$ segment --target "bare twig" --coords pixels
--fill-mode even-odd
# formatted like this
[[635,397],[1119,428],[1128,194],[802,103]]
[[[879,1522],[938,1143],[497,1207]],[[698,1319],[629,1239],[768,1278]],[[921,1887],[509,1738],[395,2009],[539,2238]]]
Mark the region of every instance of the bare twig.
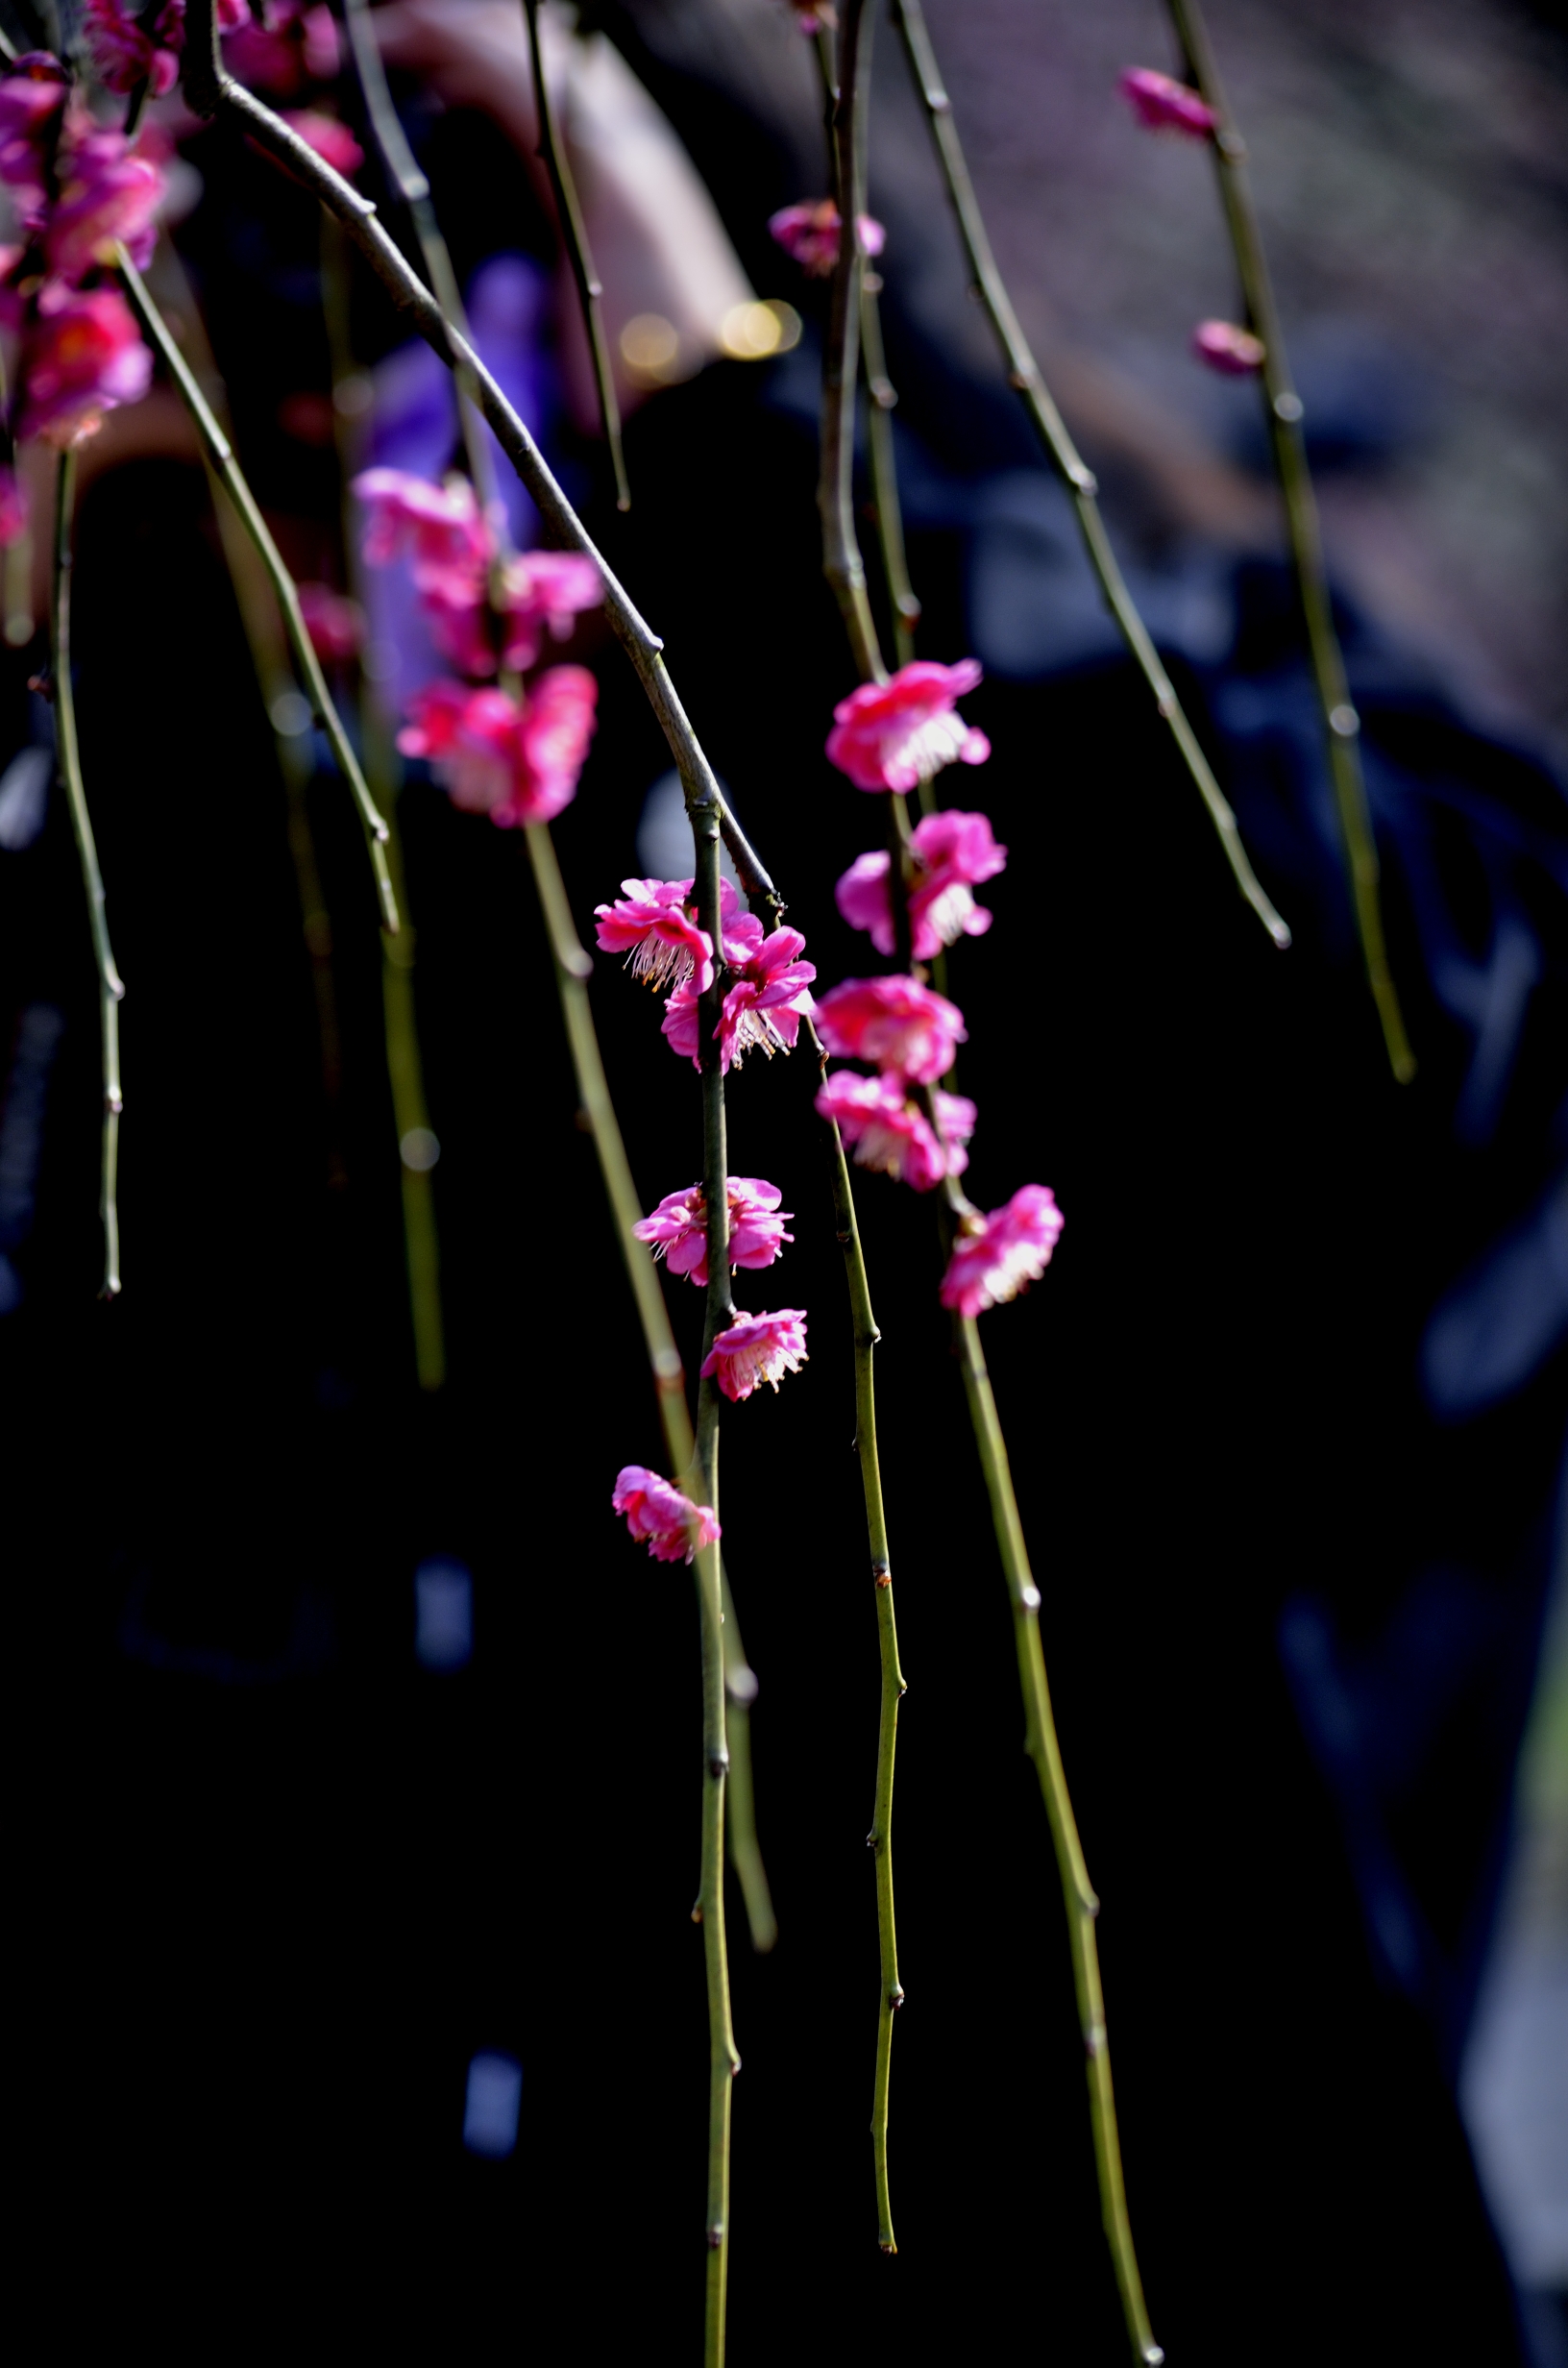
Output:
[[1024,336],[993,259],[919,0],[891,0],[919,91],[925,108],[975,286],[1004,353],[1010,382],[1021,398],[1049,458],[1071,497],[1090,563],[1108,605],[1205,804],[1240,892],[1280,949],[1289,946],[1290,934],[1253,872],[1235,819],[1125,584],[1099,512],[1096,481],[1079,456]]
[[1317,506],[1307,456],[1303,406],[1293,384],[1246,165],[1246,148],[1229,108],[1198,0],[1166,0],[1187,73],[1215,118],[1213,151],[1248,324],[1264,348],[1260,380],[1306,626],[1363,962],[1393,1074],[1401,1084],[1412,1080],[1416,1070],[1387,956],[1379,894],[1380,871],[1360,751],[1360,718],[1352,702],[1332,609]]
[[101,1210],[104,1237],[104,1271],[100,1296],[111,1301],[121,1291],[117,1187],[118,1127],[123,1105],[119,1050],[118,1007],[125,991],[115,964],[107,926],[106,899],[80,764],[71,667],[70,595],[76,471],[75,454],[62,451],[57,468],[52,612],[52,678],[60,767],[83,876],[99,983],[103,1090]]
[[559,226],[576,288],[594,373],[601,423],[614,472],[619,511],[630,510],[630,495],[624,458],[621,419],[600,307],[602,288],[596,272],[570,164],[553,120],[539,35],[538,0],[523,0],[528,34],[539,136],[538,154],[546,166],[555,200]]

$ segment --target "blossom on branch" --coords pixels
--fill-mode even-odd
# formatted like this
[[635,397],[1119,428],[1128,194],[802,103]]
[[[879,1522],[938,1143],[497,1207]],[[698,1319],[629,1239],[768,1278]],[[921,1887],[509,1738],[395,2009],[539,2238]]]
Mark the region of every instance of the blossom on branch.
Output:
[[69,123],[58,152],[59,198],[50,210],[42,245],[48,272],[75,285],[92,269],[112,264],[116,242],[123,242],[138,270],[150,261],[157,237],[156,216],[163,194],[163,175],[155,163],[129,152],[125,135],[117,131],[81,130]]
[[[725,933],[725,959],[753,947],[748,958],[734,967],[735,982],[724,995],[715,1036],[720,1043],[723,1073],[741,1063],[748,1049],[761,1049],[767,1057],[795,1048],[801,1020],[814,1011],[808,983],[816,976],[815,965],[798,959],[806,942],[801,932],[782,926],[764,939],[760,923],[747,914],[730,925]],[[690,977],[670,997],[661,1029],[674,1049],[699,1067],[699,992]]]
[[522,703],[501,688],[476,689],[440,679],[420,692],[410,703],[409,722],[397,740],[404,754],[426,757],[455,804],[469,811],[485,813],[502,827],[550,822],[573,801],[594,726],[598,683],[586,669],[569,666],[550,670],[531,685]]
[[139,400],[146,392],[152,377],[152,357],[123,298],[112,287],[81,292],[55,281],[46,284],[24,333],[21,362],[19,410],[14,432],[19,439],[37,437],[61,451],[80,444],[100,429],[106,411]]
[[691,1563],[696,1549],[717,1542],[723,1532],[711,1507],[698,1507],[670,1482],[643,1467],[629,1466],[620,1470],[612,1496],[612,1510],[625,1517],[631,1538],[637,1542],[648,1541],[650,1557],[663,1561]]
[[351,178],[364,162],[364,151],[349,128],[336,117],[315,110],[301,110],[284,113],[282,121],[331,168],[346,178]]
[[623,898],[595,907],[597,944],[602,951],[624,954],[632,973],[659,991],[697,975],[698,993],[711,984],[712,944],[707,932],[698,928],[689,911],[694,880],[670,880],[627,878],[622,881]]
[[954,709],[954,701],[978,685],[981,676],[980,664],[970,657],[951,666],[925,660],[910,661],[884,683],[862,684],[835,707],[835,728],[825,743],[828,759],[863,790],[908,792],[954,761],[974,765],[985,761],[991,752],[986,734],[967,725]]
[[[910,836],[920,873],[908,900],[914,959],[928,961],[962,935],[981,935],[992,926],[992,912],[975,904],[970,888],[1005,869],[1007,850],[994,841],[987,816],[947,809],[923,818]],[[887,957],[894,953],[895,942],[889,887],[890,856],[886,851],[873,851],[860,856],[837,883],[835,894],[840,912],[849,925],[868,930],[877,950]]]
[[[837,265],[841,242],[842,219],[836,203],[830,198],[789,206],[771,215],[768,226],[771,235],[810,277],[829,277]],[[856,216],[860,251],[869,258],[880,255],[887,239],[884,226],[867,213]]]
[[358,604],[319,581],[301,581],[296,587],[301,612],[311,645],[324,663],[340,664],[356,654],[363,641],[365,617]]
[[821,1033],[829,1051],[920,1083],[933,1083],[951,1066],[957,1043],[967,1040],[962,1014],[949,1000],[909,976],[893,974],[845,981],[821,999],[817,1014]]
[[1208,138],[1216,127],[1217,117],[1196,90],[1154,69],[1125,69],[1119,80],[1120,90],[1144,127],[1159,131],[1171,131],[1195,139]]
[[384,566],[407,555],[416,590],[426,596],[458,603],[467,602],[476,586],[481,598],[490,548],[472,485],[458,475],[450,475],[441,486],[399,469],[374,468],[355,479],[351,489],[370,513],[362,555],[368,565]]
[[[794,1238],[782,1229],[791,1213],[780,1210],[781,1192],[762,1179],[733,1176],[727,1178],[728,1247],[730,1268],[763,1269],[772,1264]],[[708,1208],[701,1183],[665,1197],[652,1214],[632,1227],[637,1238],[651,1246],[655,1257],[665,1256],[671,1273],[687,1275],[694,1284],[704,1287],[708,1280],[706,1228]]]
[[1049,1188],[1028,1184],[1018,1190],[1002,1209],[968,1219],[954,1246],[940,1291],[941,1303],[971,1320],[986,1309],[1009,1300],[1043,1273],[1065,1222]]
[[19,57],[11,71],[0,80],[0,180],[16,192],[25,228],[40,227],[48,170],[47,157],[57,136],[54,119],[65,106],[68,87],[63,68],[51,54],[32,51]]
[[741,1314],[734,1324],[718,1334],[699,1372],[702,1378],[715,1378],[722,1393],[734,1403],[744,1400],[765,1382],[776,1393],[779,1378],[796,1371],[806,1360],[806,1311],[786,1308],[775,1313]]
[[845,1143],[852,1148],[855,1163],[910,1184],[918,1193],[929,1191],[946,1176],[959,1176],[968,1165],[966,1146],[976,1125],[975,1104],[967,1098],[938,1092],[934,1098],[941,1141],[901,1077],[889,1072],[873,1078],[840,1070],[826,1079],[814,1103],[819,1115],[837,1123]]
[[1265,346],[1254,333],[1236,324],[1216,319],[1201,322],[1193,333],[1191,342],[1193,353],[1211,368],[1224,376],[1252,376],[1261,369],[1265,358]]
[[[150,11],[136,6],[134,0],[85,0],[86,31],[94,64],[108,89],[126,94],[145,81],[151,97],[162,97],[176,83],[185,34],[185,0],[165,0],[164,6]],[[216,14],[219,30],[228,34],[246,24],[251,12],[246,0],[217,0]]]
[[303,0],[263,0],[253,16],[242,7],[233,21],[238,30],[226,50],[225,62],[239,80],[281,98],[293,97],[306,82],[335,82],[341,66],[341,46],[336,24],[329,6],[303,6]]

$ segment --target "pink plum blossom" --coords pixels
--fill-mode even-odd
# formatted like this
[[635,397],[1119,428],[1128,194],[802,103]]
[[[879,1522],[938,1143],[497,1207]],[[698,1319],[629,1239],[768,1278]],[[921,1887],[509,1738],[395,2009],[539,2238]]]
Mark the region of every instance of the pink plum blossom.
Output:
[[148,159],[129,153],[125,136],[117,131],[82,131],[70,124],[58,153],[59,199],[51,209],[44,235],[44,255],[49,272],[75,285],[93,268],[112,263],[116,241],[123,241],[138,270],[149,262],[157,238],[156,217],[163,193],[163,175]]
[[[809,276],[829,277],[837,265],[841,240],[842,219],[834,200],[827,198],[785,207],[771,216],[768,227],[772,237]],[[882,253],[886,237],[884,226],[868,214],[857,216],[860,251],[870,258]]]
[[[992,912],[975,904],[970,885],[993,876],[1005,867],[1007,850],[994,841],[987,816],[946,809],[923,818],[911,834],[920,875],[908,899],[914,959],[927,962],[961,935],[981,935],[992,926]],[[891,860],[886,851],[873,851],[859,857],[836,884],[836,900],[841,913],[849,925],[869,930],[877,951],[891,957],[895,944],[888,884]]]
[[18,58],[12,69],[0,80],[0,180],[19,193],[27,226],[35,228],[42,205],[46,176],[46,154],[56,136],[55,120],[66,102],[68,85],[60,62],[46,52],[29,52]]
[[818,1007],[819,1029],[830,1053],[858,1060],[919,1083],[932,1083],[951,1066],[957,1043],[967,1040],[962,1014],[949,1000],[911,977],[892,974],[845,981],[823,998]]
[[965,724],[952,703],[979,683],[982,669],[971,657],[952,666],[918,659],[902,667],[885,683],[862,684],[835,708],[835,727],[826,743],[827,757],[862,790],[909,792],[955,760],[973,765],[986,761],[991,747],[985,733]]
[[844,1141],[852,1147],[856,1163],[908,1183],[918,1192],[928,1192],[946,1175],[959,1176],[968,1166],[967,1145],[976,1122],[975,1103],[966,1098],[939,1092],[934,1097],[941,1141],[901,1078],[892,1073],[868,1078],[850,1071],[838,1071],[825,1081],[814,1104],[821,1116],[837,1123]]
[[364,152],[350,129],[336,117],[315,110],[303,110],[284,113],[282,120],[327,163],[343,177],[352,177],[364,162]]
[[765,1382],[776,1392],[780,1377],[796,1371],[806,1360],[806,1311],[786,1308],[773,1313],[741,1314],[734,1324],[718,1334],[699,1370],[702,1378],[716,1377],[721,1392],[733,1402],[744,1400]]
[[663,1561],[691,1563],[696,1549],[718,1542],[723,1532],[711,1507],[698,1507],[671,1483],[645,1468],[630,1466],[620,1470],[612,1496],[612,1510],[625,1517],[631,1538],[637,1542],[647,1539],[650,1557]]
[[531,684],[522,703],[501,688],[476,689],[448,680],[436,680],[415,696],[398,744],[404,754],[427,757],[455,804],[468,811],[487,813],[493,822],[507,827],[551,821],[572,802],[594,726],[598,683],[585,668],[562,667],[550,670]]
[[460,606],[482,597],[490,546],[471,483],[453,474],[441,486],[398,469],[375,468],[358,476],[351,489],[370,512],[362,554],[368,565],[386,566],[407,555],[416,590]]
[[830,0],[788,0],[798,31],[810,37],[821,31],[830,32],[836,29],[838,20],[835,9]]
[[1265,349],[1262,340],[1242,327],[1223,320],[1213,319],[1201,322],[1193,333],[1191,342],[1193,353],[1211,368],[1224,376],[1252,376],[1261,369],[1265,358]]
[[598,606],[603,599],[602,580],[596,563],[579,554],[540,550],[516,555],[503,564],[500,602],[507,622],[503,656],[506,665],[526,671],[538,661],[546,629],[555,641],[568,637],[575,616]]
[[1153,130],[1173,132],[1197,139],[1207,138],[1215,128],[1217,117],[1196,90],[1154,69],[1129,68],[1119,77],[1119,88],[1142,125]]
[[22,439],[37,437],[61,451],[81,443],[97,431],[107,410],[140,400],[151,382],[152,357],[123,298],[111,287],[78,293],[53,281],[45,286],[24,338],[21,364],[21,404],[16,434]]
[[[87,38],[98,74],[110,90],[126,94],[145,80],[152,97],[163,96],[175,84],[184,38],[185,0],[168,0],[149,15],[132,0],[85,0]],[[216,14],[220,30],[227,33],[246,24],[250,12],[246,0],[217,0]]]
[[249,24],[242,12],[237,22],[241,29],[227,47],[225,62],[241,81],[282,97],[291,97],[307,81],[331,82],[340,68],[340,44],[336,25],[328,6],[305,7],[300,0],[267,0]]
[[299,604],[308,636],[317,654],[325,663],[339,664],[354,656],[362,645],[365,615],[357,603],[339,594],[324,583],[306,581],[297,584]]
[[[780,1210],[781,1192],[762,1179],[733,1176],[727,1179],[730,1268],[762,1269],[772,1264],[794,1237],[782,1229],[791,1213]],[[705,1286],[708,1280],[706,1230],[707,1205],[701,1183],[663,1198],[653,1213],[633,1226],[636,1237],[651,1246],[655,1257],[665,1256],[671,1273],[687,1275],[695,1285]]]
[[[765,938],[755,918],[744,915],[726,930],[725,957],[743,949],[729,942],[730,936],[754,945],[755,950],[735,972],[735,982],[724,995],[718,1028],[723,1072],[740,1064],[747,1051],[759,1048],[770,1060],[775,1051],[791,1051],[797,1039],[800,1021],[814,1010],[808,983],[816,976],[815,965],[797,959],[806,944],[801,932],[783,926]],[[699,993],[690,978],[670,996],[661,1028],[674,1049],[699,1067]]]
[[0,466],[0,550],[8,549],[20,540],[28,530],[29,512],[25,490],[12,466]]
[[1063,1219],[1050,1189],[1033,1184],[1020,1188],[1003,1208],[968,1219],[956,1243],[939,1295],[943,1305],[972,1319],[986,1309],[1009,1300],[1042,1274],[1063,1228]]
[[629,878],[622,881],[623,897],[614,902],[596,906],[597,943],[601,950],[624,954],[631,971],[658,990],[697,975],[699,993],[711,983],[712,942],[706,931],[698,928],[688,909],[694,885],[691,878],[674,881]]

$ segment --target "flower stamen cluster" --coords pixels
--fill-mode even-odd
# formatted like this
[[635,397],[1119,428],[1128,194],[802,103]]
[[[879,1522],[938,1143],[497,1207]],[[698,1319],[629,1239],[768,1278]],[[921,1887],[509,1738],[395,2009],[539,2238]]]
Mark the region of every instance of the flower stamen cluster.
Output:
[[[782,1228],[793,1213],[780,1210],[780,1190],[760,1178],[730,1176],[727,1180],[728,1253],[731,1269],[764,1270],[780,1255],[783,1245],[795,1239]],[[686,1276],[696,1285],[705,1287],[709,1278],[707,1251],[707,1201],[701,1183],[665,1196],[651,1214],[632,1227],[637,1238],[649,1246],[655,1258],[664,1257],[672,1273]]]

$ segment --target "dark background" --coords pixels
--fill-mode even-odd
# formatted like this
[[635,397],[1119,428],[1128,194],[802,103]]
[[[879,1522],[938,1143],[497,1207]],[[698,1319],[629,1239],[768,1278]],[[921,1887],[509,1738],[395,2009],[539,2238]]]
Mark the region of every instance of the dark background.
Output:
[[[330,1105],[265,715],[196,475],[171,461],[105,477],[81,517],[76,579],[85,759],[126,1007],[122,1304],[94,1302],[97,1016],[62,801],[0,870],[7,1018],[43,1000],[65,1016],[49,1090],[35,1215],[3,1329],[19,2124],[28,2183],[20,2291],[61,2330],[137,2333],[202,2356],[397,2341],[540,2357],[696,2347],[701,2274],[704,2007],[696,1889],[698,1635],[690,1580],[629,1546],[607,1509],[625,1461],[659,1461],[652,1400],[573,1090],[523,847],[411,779],[403,795],[436,1180],[450,1379],[436,1398],[415,1387],[374,916],[356,825],[324,775],[311,815],[333,920],[344,1091]],[[1302,677],[1296,627],[1276,564],[1236,558],[1221,660],[1182,674],[1294,949],[1277,957],[1231,886],[1193,793],[1115,663],[986,684],[966,707],[996,752],[949,794],[984,807],[1012,851],[952,991],[968,1018],[961,1083],[980,1103],[969,1183],[983,1206],[1049,1181],[1067,1216],[1049,1276],[985,1331],[1044,1606],[1041,1619],[1091,1867],[1135,2228],[1157,2332],[1171,2360],[1513,2361],[1514,2307],[1451,2091],[1507,1836],[1509,1768],[1528,1700],[1565,1381],[1560,1345],[1528,1385],[1467,1422],[1441,1424],[1422,1397],[1421,1331],[1436,1299],[1536,1200],[1561,1150],[1561,793],[1519,746],[1477,732],[1437,683],[1347,606],[1355,686],[1382,784],[1395,973],[1421,1061],[1416,1084],[1391,1087],[1320,835],[1311,753],[1215,719],[1237,682],[1286,708]],[[748,1653],[762,1845],[781,1940],[753,1959],[731,1895],[737,2037],[731,2357],[1057,2354],[1117,2359],[1124,2342],[1099,2232],[1061,1899],[1022,1732],[1002,1589],[935,1288],[935,1219],[927,1204],[869,1177],[862,1188],[906,1698],[894,1817],[901,1966],[893,2105],[895,2260],[876,2253],[868,2131],[877,1980],[870,1863],[877,1663],[854,1456],[846,1308],[809,1064],[751,1062],[731,1095],[732,1166],[772,1178],[796,1215],[785,1263],[743,1295],[811,1311],[812,1363],[725,1418],[722,1514]],[[823,764],[830,703],[850,686],[832,604],[821,588],[813,453],[791,365],[721,365],[657,398],[633,424],[628,521],[593,490],[592,456],[562,442],[825,983],[865,965],[830,883],[877,832],[877,816]],[[579,924],[637,868],[640,804],[666,760],[633,680],[602,649],[600,731],[557,839]],[[648,1206],[699,1165],[696,1075],[669,1054],[656,1002],[601,961],[594,1005]],[[1476,1048],[1432,986],[1435,913],[1477,958],[1517,909],[1542,950],[1501,1117],[1482,1143],[1455,1123]],[[1314,1605],[1383,1751],[1351,1808],[1313,1755],[1281,1667],[1282,1612]],[[478,1591],[471,1667],[437,1677],[412,1657],[412,1569],[431,1552],[468,1563]],[[923,651],[968,647],[972,540],[962,524],[916,524]],[[231,307],[230,381],[319,382],[308,308]],[[465,2069],[478,2048],[523,2063],[520,2142],[504,2163],[460,2147]],[[1371,1814],[1423,1935],[1403,1984],[1378,1942]],[[209,192],[270,218],[260,163],[194,148]],[[978,399],[967,432],[977,476],[1024,465]],[[723,150],[639,59],[723,202]],[[10,663],[10,745],[38,651]],[[693,1351],[698,1297],[669,1287]]]

